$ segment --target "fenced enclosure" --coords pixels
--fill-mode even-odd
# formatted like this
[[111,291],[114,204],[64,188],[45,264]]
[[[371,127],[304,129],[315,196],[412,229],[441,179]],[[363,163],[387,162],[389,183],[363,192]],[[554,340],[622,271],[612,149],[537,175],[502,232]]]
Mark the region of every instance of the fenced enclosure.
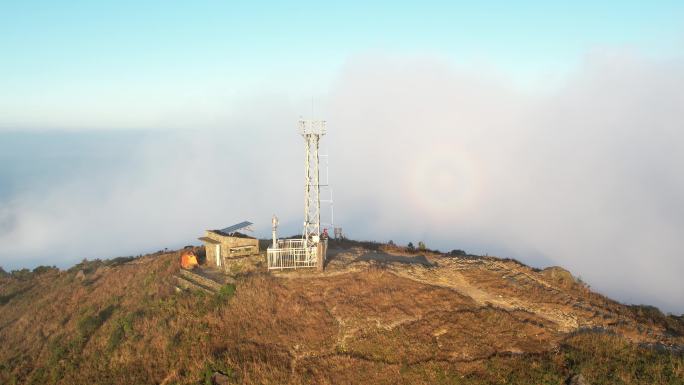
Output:
[[278,239],[277,242],[277,248],[303,248],[305,240],[303,239]]
[[318,251],[316,246],[305,247],[303,239],[286,239],[282,240],[278,240],[276,248],[267,248],[268,270],[281,269],[292,269],[313,267],[317,267],[318,255]]

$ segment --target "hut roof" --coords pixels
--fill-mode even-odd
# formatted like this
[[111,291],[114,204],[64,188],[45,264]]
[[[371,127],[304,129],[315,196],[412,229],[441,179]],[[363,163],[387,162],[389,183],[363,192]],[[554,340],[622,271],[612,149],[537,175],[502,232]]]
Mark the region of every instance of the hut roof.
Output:
[[220,242],[214,239],[207,237],[200,237],[199,240],[209,243],[214,244],[219,244]]
[[231,233],[228,233],[222,230],[208,230],[219,235],[228,237],[245,238],[252,239],[256,239],[253,237],[236,231]]

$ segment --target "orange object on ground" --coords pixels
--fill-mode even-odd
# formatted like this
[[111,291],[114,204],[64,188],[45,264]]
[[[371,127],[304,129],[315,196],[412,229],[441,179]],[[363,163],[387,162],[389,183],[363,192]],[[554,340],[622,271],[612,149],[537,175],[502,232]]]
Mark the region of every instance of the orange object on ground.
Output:
[[197,258],[194,252],[190,250],[191,251],[184,251],[181,255],[181,267],[185,269],[192,269],[199,265],[198,264]]

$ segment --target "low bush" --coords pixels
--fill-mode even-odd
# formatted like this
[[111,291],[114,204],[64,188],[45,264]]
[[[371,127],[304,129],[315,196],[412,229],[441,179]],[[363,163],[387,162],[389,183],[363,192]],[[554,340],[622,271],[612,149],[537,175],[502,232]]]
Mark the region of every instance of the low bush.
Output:
[[33,274],[35,275],[39,275],[50,272],[57,272],[60,270],[55,266],[45,266],[41,265],[33,269]]
[[11,273],[12,278],[14,278],[20,280],[28,280],[32,278],[33,274],[29,269],[23,268],[24,269],[17,270],[13,270]]
[[631,305],[627,307],[638,321],[661,326],[674,336],[684,336],[684,315],[679,316],[673,315],[664,315],[656,306],[642,305]]
[[218,298],[223,301],[227,301],[228,300],[234,296],[236,290],[236,286],[233,284],[227,284],[223,286],[222,286],[217,295]]
[[130,313],[123,317],[118,318],[116,321],[116,325],[108,341],[108,350],[114,350],[122,343],[124,339],[133,335],[133,324],[135,319],[143,314],[139,311],[137,312]]

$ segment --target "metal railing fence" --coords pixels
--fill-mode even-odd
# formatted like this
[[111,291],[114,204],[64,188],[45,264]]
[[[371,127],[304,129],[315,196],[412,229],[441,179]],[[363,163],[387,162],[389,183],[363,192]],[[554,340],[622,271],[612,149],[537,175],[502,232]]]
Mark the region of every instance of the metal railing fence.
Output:
[[[308,248],[303,246],[303,240],[282,240],[285,241],[292,241],[290,242],[284,242],[278,241],[278,248],[268,248],[267,250],[268,270],[280,269],[293,269],[317,266],[317,247],[313,246]],[[283,246],[296,246],[294,247],[281,247]]]

